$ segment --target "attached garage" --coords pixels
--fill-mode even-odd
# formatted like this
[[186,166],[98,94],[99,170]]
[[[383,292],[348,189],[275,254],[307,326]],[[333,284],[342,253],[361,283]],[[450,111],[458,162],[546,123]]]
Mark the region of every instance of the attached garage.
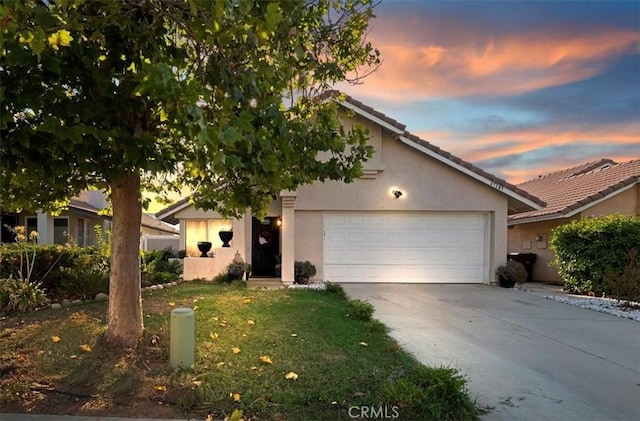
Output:
[[324,272],[326,280],[334,282],[373,282],[422,283],[483,283],[487,276],[488,246],[488,214],[479,212],[475,213],[365,212],[326,212],[324,219]]
[[[283,191],[270,205],[265,220],[274,230],[273,238],[279,240],[266,249],[256,242],[265,225],[252,223],[253,217],[251,211],[233,222],[234,237],[231,245],[256,269],[262,265],[262,257],[265,252],[280,264],[273,264],[273,271],[286,285],[294,281],[295,261],[308,261],[317,268],[313,282],[420,283],[495,283],[495,269],[507,260],[507,215],[542,208],[544,202],[499,178],[406,131],[403,124],[350,97],[328,92],[326,100],[336,101],[341,107],[351,112],[341,121],[347,133],[358,125],[369,132],[368,144],[374,153],[362,166],[362,176],[350,183],[328,179],[300,186],[294,191]],[[208,219],[216,216],[196,209],[186,199],[162,211],[159,217],[175,223],[171,218],[179,219],[181,226],[181,248],[185,248],[185,238],[198,238],[189,233],[188,219]]]

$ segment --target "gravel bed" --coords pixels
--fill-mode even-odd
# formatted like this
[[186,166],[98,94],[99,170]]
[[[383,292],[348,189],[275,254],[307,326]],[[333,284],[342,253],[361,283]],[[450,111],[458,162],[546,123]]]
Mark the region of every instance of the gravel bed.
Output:
[[585,297],[566,295],[543,295],[544,298],[563,303],[578,306],[582,308],[593,310],[636,321],[640,321],[640,309],[630,309],[626,307],[622,307],[617,300],[602,298]]

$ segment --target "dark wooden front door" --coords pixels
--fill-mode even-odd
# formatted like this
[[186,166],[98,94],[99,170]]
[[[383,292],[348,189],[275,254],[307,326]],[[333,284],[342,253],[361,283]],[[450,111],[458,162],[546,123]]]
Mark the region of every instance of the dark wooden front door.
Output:
[[267,217],[261,221],[254,217],[252,220],[252,276],[265,277],[275,277],[275,267],[279,253],[280,228],[277,222],[279,217]]

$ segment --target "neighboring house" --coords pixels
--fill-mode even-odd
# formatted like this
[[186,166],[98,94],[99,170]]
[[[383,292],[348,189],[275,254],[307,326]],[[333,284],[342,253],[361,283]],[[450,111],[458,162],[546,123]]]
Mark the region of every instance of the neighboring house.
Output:
[[[111,227],[111,217],[100,212],[107,207],[106,195],[101,191],[82,191],[79,196],[71,199],[67,209],[56,216],[43,212],[28,212],[14,213],[2,212],[1,217],[2,230],[0,236],[0,242],[10,242],[14,240],[10,227],[19,226],[25,226],[27,233],[38,231],[38,243],[43,244],[66,244],[71,240],[80,246],[88,246],[97,244],[95,226],[99,226],[103,233]],[[152,235],[177,236],[178,232],[175,228],[161,221],[156,220],[152,215],[142,214],[141,235]]]
[[[545,204],[530,194],[407,132],[404,125],[348,96],[338,103],[354,112],[354,117],[342,122],[348,130],[355,121],[364,124],[370,131],[370,142],[376,153],[365,163],[362,177],[350,184],[333,181],[302,186],[296,191],[283,191],[270,205],[265,219],[257,220],[248,210],[242,219],[226,220],[216,213],[196,209],[186,198],[157,213],[156,217],[171,223],[180,222],[181,246],[192,256],[198,256],[197,241],[210,241],[219,248],[218,231],[233,228],[232,251],[237,250],[252,267],[252,276],[276,276],[276,261],[281,260],[282,282],[293,282],[294,261],[309,261],[317,267],[316,279],[339,282],[493,283],[495,268],[506,261],[507,245],[507,215],[541,208]],[[228,256],[227,249],[218,249],[222,256]]]
[[553,229],[558,226],[587,217],[608,215],[616,213],[631,215],[640,215],[640,159],[618,164],[608,158],[597,161],[586,163],[575,167],[545,175],[517,185],[519,188],[543,200],[548,204],[543,209],[510,215],[508,219],[508,252],[533,253],[537,255],[533,271],[533,279],[540,281],[562,282],[556,270],[548,265],[554,259],[554,253],[550,250],[548,242]]

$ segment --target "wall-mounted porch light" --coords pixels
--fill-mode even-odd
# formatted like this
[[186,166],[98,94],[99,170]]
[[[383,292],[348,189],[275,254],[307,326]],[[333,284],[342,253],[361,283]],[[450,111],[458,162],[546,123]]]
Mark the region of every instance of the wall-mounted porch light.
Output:
[[396,199],[400,198],[403,194],[402,191],[398,190],[393,190],[392,193],[395,197]]

